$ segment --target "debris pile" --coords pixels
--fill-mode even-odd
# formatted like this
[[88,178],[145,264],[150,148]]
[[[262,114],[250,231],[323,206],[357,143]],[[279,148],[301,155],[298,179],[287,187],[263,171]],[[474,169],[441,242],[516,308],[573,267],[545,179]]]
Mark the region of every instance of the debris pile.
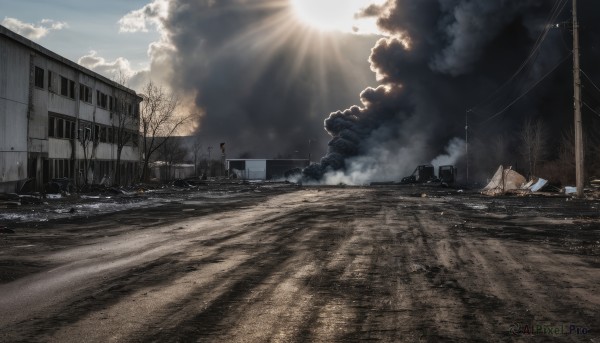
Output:
[[[534,193],[541,194],[537,192],[552,192],[556,193],[561,191],[561,190],[549,184],[548,180],[541,178],[534,177],[528,182],[525,177],[512,169],[512,167],[505,168],[504,166],[499,166],[499,167],[494,175],[487,185],[482,189],[481,194],[492,196],[496,196],[508,194],[521,195],[529,195]],[[570,187],[565,187],[566,195],[569,190]]]

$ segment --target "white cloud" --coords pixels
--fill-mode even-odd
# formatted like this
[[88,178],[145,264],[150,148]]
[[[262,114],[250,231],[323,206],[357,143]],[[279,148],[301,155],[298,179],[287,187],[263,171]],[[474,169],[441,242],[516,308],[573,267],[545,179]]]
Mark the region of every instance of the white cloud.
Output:
[[154,0],[154,1],[137,10],[129,12],[119,20],[120,32],[148,32],[148,26],[154,26],[158,31],[162,31],[162,20],[166,18],[168,14],[168,0]]
[[126,86],[138,91],[148,79],[149,71],[148,69],[143,69],[137,70],[133,69],[129,61],[123,57],[119,57],[112,61],[107,61],[104,57],[98,56],[97,52],[92,50],[87,54],[78,59],[79,64],[112,80],[119,82],[124,81]]
[[159,34],[159,38],[155,41],[150,43],[147,51],[149,59],[149,68],[141,71],[133,72],[130,78],[130,88],[137,89],[150,79],[169,88],[170,81],[173,73],[171,60],[173,57],[175,49],[171,42],[168,32],[165,28],[164,23],[168,18],[169,14],[169,5],[172,0],[150,0],[150,2],[141,8],[128,13],[119,20],[119,31],[122,33],[147,32],[152,28]]
[[65,22],[58,22],[51,19],[42,19],[41,23],[45,25],[49,25],[51,29],[56,30],[61,30],[65,28],[67,28],[70,26]]
[[2,20],[1,24],[7,28],[29,39],[38,40],[42,38],[47,35],[50,31],[55,30],[61,30],[65,28],[68,28],[68,24],[65,22],[59,22],[49,19],[43,19],[39,25],[28,23],[23,22],[18,19],[6,17]]
[[108,61],[102,57],[97,55],[97,52],[92,50],[87,54],[78,59],[78,63],[83,66],[110,78],[114,78],[120,75],[127,77],[131,77],[134,73],[129,61],[123,57],[119,57],[112,61]]

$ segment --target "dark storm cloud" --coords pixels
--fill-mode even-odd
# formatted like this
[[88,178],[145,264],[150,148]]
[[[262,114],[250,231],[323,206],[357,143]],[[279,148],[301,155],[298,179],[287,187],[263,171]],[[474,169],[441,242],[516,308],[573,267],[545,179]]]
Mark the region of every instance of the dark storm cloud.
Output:
[[[371,180],[381,177],[364,163],[380,164],[385,168],[391,168],[390,154],[398,158],[396,170],[412,171],[413,163],[427,163],[443,151],[446,146],[456,146],[454,137],[464,137],[465,111],[476,106],[471,114],[471,133],[475,147],[484,150],[494,144],[494,137],[503,135],[515,146],[517,138],[516,132],[526,116],[542,117],[556,136],[572,123],[572,86],[569,56],[571,48],[570,30],[566,29],[552,29],[532,61],[515,80],[489,101],[485,99],[508,79],[527,57],[544,27],[555,2],[538,0],[429,0],[425,1],[393,0],[379,18],[380,27],[390,33],[393,38],[378,40],[370,56],[371,67],[382,84],[387,84],[388,88],[367,89],[360,98],[364,106],[333,112],[325,122],[332,139],[327,154],[321,162],[304,171],[307,177],[319,179],[328,171],[368,170]],[[580,4],[582,31],[582,66],[598,80],[598,44],[599,22],[593,18],[593,13],[600,13],[600,3],[589,1]],[[566,61],[526,97],[515,103],[506,113],[491,121],[485,120],[526,91],[544,75],[562,62]],[[501,163],[488,154],[489,161],[478,160],[475,167],[485,170],[491,165]],[[554,22],[558,23],[570,20],[570,1],[566,6]],[[407,37],[410,43],[409,50],[405,46]],[[402,150],[403,154],[393,155]]]
[[205,145],[214,145],[224,141],[228,144],[228,157],[236,157],[245,152],[256,158],[278,156],[306,157],[310,146],[313,156],[323,155],[327,138],[321,124],[323,115],[338,108],[351,105],[362,89],[373,82],[374,77],[369,70],[368,54],[377,38],[345,34],[339,34],[329,40],[308,39],[307,32],[297,25],[285,6],[268,6],[272,4],[284,4],[284,1],[262,0],[248,1],[238,0],[199,1],[177,0],[170,3],[170,15],[164,25],[177,52],[172,58],[173,84],[175,89],[197,91],[196,105],[204,110],[205,114],[200,124],[199,132]]

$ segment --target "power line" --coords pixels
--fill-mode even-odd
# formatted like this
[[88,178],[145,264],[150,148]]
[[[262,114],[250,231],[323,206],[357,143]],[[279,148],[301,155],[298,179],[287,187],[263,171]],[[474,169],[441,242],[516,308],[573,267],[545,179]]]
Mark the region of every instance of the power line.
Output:
[[482,124],[487,122],[493,119],[502,114],[507,110],[514,104],[524,97],[540,83],[556,70],[559,66],[563,64],[572,54],[568,54],[554,67],[537,81],[521,95],[512,101],[506,106],[501,110],[492,115],[483,121],[476,124]]
[[484,100],[470,109],[474,114],[474,109],[482,107],[485,104],[491,102],[490,100],[492,99],[509,84],[517,77],[534,58],[538,56],[537,52],[541,47],[549,32],[552,27],[551,24],[555,21],[566,5],[568,0],[557,0],[554,5],[547,19],[544,29],[540,34],[537,39],[529,55],[515,72],[511,75],[512,76],[493,92]]
[[595,114],[599,116],[600,118],[600,113],[595,110],[586,103],[584,102],[582,102],[584,106],[585,106],[591,111]]
[[597,90],[600,92],[600,89],[592,80],[581,68],[580,70],[581,72],[586,78],[596,89]]

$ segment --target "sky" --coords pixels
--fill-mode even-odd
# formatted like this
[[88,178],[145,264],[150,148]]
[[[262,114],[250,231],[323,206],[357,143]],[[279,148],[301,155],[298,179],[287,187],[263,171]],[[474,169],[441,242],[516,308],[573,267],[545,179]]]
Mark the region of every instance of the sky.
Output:
[[[518,131],[526,120],[543,120],[551,136],[560,137],[572,126],[571,38],[568,25],[555,26],[570,21],[570,0],[158,0],[136,1],[0,1],[1,25],[20,32],[43,46],[111,78],[120,72],[129,77],[129,87],[139,90],[149,79],[182,97],[185,104],[182,110],[202,114],[199,121],[186,127],[187,133],[197,135],[206,148],[226,142],[227,158],[311,157],[319,162],[307,170],[305,175],[331,183],[355,184],[396,179],[411,172],[418,163],[454,163],[465,169],[465,119],[469,118],[470,149],[483,176],[502,163],[512,163],[520,159]],[[593,17],[600,9],[599,1],[580,1],[582,68],[586,73],[584,99],[587,108],[600,112],[600,67],[597,62],[600,52],[600,22]],[[583,119],[592,121],[598,116],[587,110]],[[558,138],[548,143],[557,152]]]
[[[135,35],[119,33],[119,21],[124,15],[145,5],[147,1],[134,0],[122,1],[107,0],[103,1],[86,1],[64,0],[49,1],[37,0],[0,0],[0,22],[7,28],[22,27],[29,25],[39,29],[46,29],[45,33],[25,35],[37,43],[75,62],[92,51],[108,61],[114,61],[120,57],[126,58],[130,63],[132,68],[144,69],[148,67],[149,61],[147,50],[150,43],[158,39],[157,31],[140,32]],[[7,19],[14,19],[20,22],[12,25],[7,25]],[[53,24],[64,24],[53,29]],[[44,23],[44,19],[53,21]]]
[[[351,106],[363,88],[376,81],[368,62],[369,50],[380,36],[373,19],[355,19],[354,14],[373,1],[351,0],[346,2],[340,12],[339,1],[329,1],[324,12],[320,1],[310,0],[205,1],[183,2],[166,0],[144,1],[69,1],[0,0],[0,23],[49,49],[112,79],[121,71],[130,77],[129,86],[139,91],[149,79],[185,97],[186,110],[203,113],[203,120],[188,127],[186,134],[200,134],[207,147],[226,142],[232,157],[247,156],[259,158],[285,157],[304,158],[324,154],[329,136],[323,129],[323,117],[337,108]],[[188,29],[196,31],[190,36]]]

